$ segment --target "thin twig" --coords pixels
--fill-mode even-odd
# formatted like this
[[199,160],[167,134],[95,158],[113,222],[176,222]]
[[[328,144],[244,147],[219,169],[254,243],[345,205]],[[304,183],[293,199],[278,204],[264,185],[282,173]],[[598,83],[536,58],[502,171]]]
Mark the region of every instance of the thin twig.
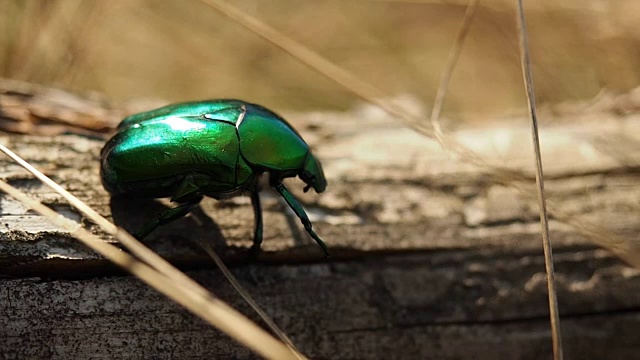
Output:
[[374,104],[393,116],[401,119],[405,122],[412,125],[414,129],[428,137],[434,137],[432,129],[419,126],[419,120],[410,114],[403,108],[386,100],[388,96],[381,90],[369,83],[355,76],[351,73],[331,62],[305,46],[297,42],[263,22],[243,12],[227,2],[220,0],[199,0],[278,47],[314,70],[339,84],[364,100]]
[[478,6],[479,0],[469,0],[459,32],[455,40],[447,61],[446,66],[441,76],[440,83],[436,95],[430,118],[430,122],[441,145],[446,148],[443,143],[442,130],[439,121],[440,116],[450,81],[452,75],[456,65],[473,20]]
[[115,236],[135,255],[147,263],[146,264],[128,255],[124,258],[117,254],[125,254],[112,245],[105,242],[82,228],[74,231],[78,226],[74,223],[72,227],[65,218],[0,180],[0,189],[8,193],[29,207],[49,218],[56,224],[67,229],[89,247],[143,280],[148,284],[188,309],[209,323],[262,356],[272,359],[300,359],[301,355],[297,354],[227,304],[215,298],[204,288],[135,239],[124,230],[112,224],[89,207],[0,143],[0,150],[6,154],[48,186],[50,186],[71,204],[106,231]]
[[234,288],[240,295],[254,310],[267,325],[292,351],[298,358],[300,360],[304,359],[301,353],[295,346],[291,340],[286,334],[275,322],[258,304],[255,300],[239,281],[231,272],[214,250],[211,242],[202,240],[197,242],[212,259],[224,275]]
[[[64,198],[73,206],[108,233],[117,237],[120,242],[139,258],[154,268],[175,280],[190,284],[194,283],[191,279],[176,269],[169,263],[157,254],[146,247],[130,235],[124,230],[114,225],[76,197],[63,188],[19,156],[0,143],[0,150],[46,185],[50,187]],[[195,288],[200,287],[196,283]]]
[[[387,95],[379,89],[332,63],[318,54],[255,18],[220,0],[200,0],[231,19],[280,48],[309,67],[333,81],[372,104],[376,105],[389,114],[392,118],[400,120],[417,132],[429,138],[437,138],[433,129],[428,122],[411,114],[403,108],[391,104],[383,100]],[[446,144],[445,149],[450,155],[466,163],[477,166],[481,169],[497,183],[516,188],[524,198],[536,200],[536,196],[532,195],[517,183],[530,181],[534,177],[523,170],[510,168],[482,157],[463,145],[453,135],[440,133],[441,141]],[[548,212],[555,218],[565,223],[590,239],[596,244],[609,250],[634,267],[640,268],[640,252],[628,240],[613,234],[599,226],[585,223],[556,209],[549,208]]]
[[[0,150],[21,166],[31,173],[37,178],[65,198],[68,202],[109,233],[117,237],[119,241],[135,255],[173,280],[188,286],[194,291],[202,293],[208,292],[198,284],[178,270],[171,264],[135,239],[124,230],[116,226],[100,215],[73,195],[0,143]],[[203,246],[220,268],[224,275],[228,278],[232,285],[257,313],[262,317],[265,322],[291,350],[298,360],[304,357],[282,330],[268,316],[242,287],[224,265],[220,259],[216,259],[215,252],[212,256],[213,249]]]
[[544,253],[547,278],[548,292],[554,359],[559,360],[563,359],[560,323],[557,300],[553,259],[552,247],[549,234],[548,218],[544,188],[544,178],[539,139],[536,108],[535,93],[531,69],[530,57],[525,18],[522,0],[517,0],[517,19],[519,34],[519,42],[524,84],[526,88],[528,107],[531,123],[532,137],[536,163],[536,179],[540,216],[540,220],[542,231],[542,238]]

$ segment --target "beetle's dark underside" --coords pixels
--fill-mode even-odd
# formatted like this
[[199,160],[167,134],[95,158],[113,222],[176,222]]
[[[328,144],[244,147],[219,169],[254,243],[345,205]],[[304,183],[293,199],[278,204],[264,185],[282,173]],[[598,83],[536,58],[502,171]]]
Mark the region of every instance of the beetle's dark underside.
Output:
[[180,205],[159,215],[136,234],[140,238],[146,236],[158,226],[172,221],[187,214],[205,195],[218,199],[249,193],[251,197],[255,216],[254,251],[258,250],[262,239],[262,213],[256,184],[259,176],[267,170],[270,174],[271,184],[285,200],[300,219],[307,231],[327,253],[325,244],[315,233],[303,208],[281,183],[283,178],[298,176],[319,193],[327,186],[321,166],[299,134],[282,118],[265,108],[238,100],[213,100],[172,105],[144,113],[133,115],[123,120],[113,138],[108,141],[101,153],[101,176],[104,187],[113,194],[123,194],[148,197],[170,197]]

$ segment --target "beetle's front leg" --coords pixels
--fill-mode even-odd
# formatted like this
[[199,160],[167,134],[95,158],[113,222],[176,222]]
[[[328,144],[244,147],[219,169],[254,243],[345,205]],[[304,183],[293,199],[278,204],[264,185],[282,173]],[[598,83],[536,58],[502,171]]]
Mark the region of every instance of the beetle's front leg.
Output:
[[312,228],[312,225],[306,213],[301,205],[285,187],[282,183],[278,183],[273,186],[285,200],[290,207],[295,213],[302,223],[304,227],[307,232],[317,243],[322,249],[326,257],[330,256],[326,245],[315,232]]
[[254,232],[253,244],[250,250],[251,256],[256,257],[260,249],[263,238],[263,220],[261,204],[258,189],[251,191],[251,200],[254,212],[255,229]]
[[169,223],[182,217],[188,214],[202,199],[201,195],[200,197],[195,198],[176,207],[163,212],[157,215],[153,220],[146,224],[135,233],[134,237],[141,240],[147,236],[155,229],[159,226]]

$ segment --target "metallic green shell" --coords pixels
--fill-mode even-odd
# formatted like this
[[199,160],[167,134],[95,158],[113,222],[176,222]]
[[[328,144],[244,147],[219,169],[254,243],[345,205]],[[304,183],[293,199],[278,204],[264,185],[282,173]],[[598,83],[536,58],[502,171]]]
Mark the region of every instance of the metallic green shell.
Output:
[[213,114],[218,113],[216,119],[228,121],[235,124],[241,112],[241,107],[245,102],[238,100],[209,100],[207,101],[189,102],[169,105],[153,110],[132,115],[124,119],[118,127],[118,130],[125,128],[134,124],[140,123],[152,119],[160,119],[170,117],[203,117],[207,114]]
[[327,186],[320,166],[312,166],[313,174],[309,173],[309,164],[317,163],[303,139],[283,118],[263,107],[238,100],[211,100],[170,105],[158,109],[130,116],[124,119],[118,127],[118,132],[104,147],[101,154],[102,162],[101,170],[104,186],[113,193],[136,193],[143,196],[172,196],[182,178],[189,174],[197,174],[198,187],[210,195],[234,191],[250,185],[257,173],[265,170],[275,173],[277,178],[305,174],[303,179],[320,192]]
[[302,168],[309,151],[309,147],[295,130],[281,118],[264,108],[249,105],[245,114],[237,125],[240,139],[240,149],[243,156],[249,163],[273,170],[298,170]]
[[[192,172],[211,175],[213,191],[229,191],[243,184],[236,178],[239,153],[239,142],[235,128],[232,124],[199,118],[165,116],[147,119],[123,128],[107,143],[102,153],[102,166],[103,182],[116,192],[125,192],[124,183],[136,183],[174,177]],[[244,173],[243,181],[247,181],[246,170]],[[153,187],[160,185],[148,184]]]

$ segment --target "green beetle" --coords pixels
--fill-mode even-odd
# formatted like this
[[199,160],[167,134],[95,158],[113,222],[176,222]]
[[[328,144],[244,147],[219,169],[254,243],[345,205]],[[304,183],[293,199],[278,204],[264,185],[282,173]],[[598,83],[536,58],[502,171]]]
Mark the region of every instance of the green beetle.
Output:
[[299,176],[306,184],[305,192],[312,187],[319,193],[325,190],[327,184],[321,165],[297,131],[280,116],[261,106],[239,100],[224,99],[176,104],[127,117],[119,125],[116,133],[105,145],[101,152],[101,178],[104,186],[112,195],[124,194],[147,197],[170,197],[178,206],[160,214],[138,231],[135,236],[142,239],[160,225],[168,223],[189,213],[205,196],[222,199],[248,193],[251,197],[255,219],[254,243],[251,252],[259,251],[263,231],[262,213],[257,184],[259,176],[266,171],[270,174],[270,183],[296,214],[312,238],[320,245],[328,257],[328,248],[314,231],[311,223],[303,208],[282,183],[283,178]]

